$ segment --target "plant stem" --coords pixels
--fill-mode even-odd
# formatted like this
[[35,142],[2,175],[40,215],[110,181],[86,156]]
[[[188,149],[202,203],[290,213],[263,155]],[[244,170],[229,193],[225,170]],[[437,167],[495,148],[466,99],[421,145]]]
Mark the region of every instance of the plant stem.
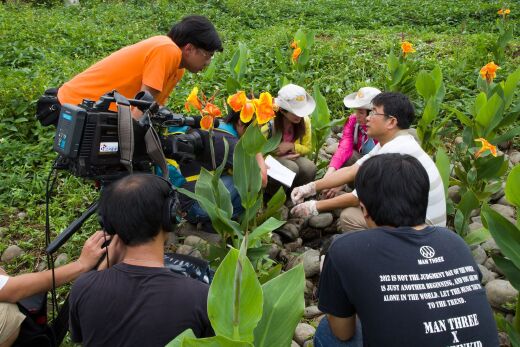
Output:
[[213,129],[212,126],[209,130],[209,136],[210,150],[212,162],[212,170],[216,170],[216,163],[214,146],[213,137]]
[[515,315],[513,322],[513,326],[516,332],[520,332],[520,293],[517,298],[516,308]]

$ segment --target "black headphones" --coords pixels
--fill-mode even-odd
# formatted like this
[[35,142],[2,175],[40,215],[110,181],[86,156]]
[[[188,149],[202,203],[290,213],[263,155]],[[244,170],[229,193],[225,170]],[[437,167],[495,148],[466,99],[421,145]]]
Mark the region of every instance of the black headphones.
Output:
[[[165,202],[163,207],[162,218],[162,226],[166,232],[171,232],[174,225],[178,224],[181,220],[180,214],[177,212],[181,210],[177,191],[175,187],[171,182],[167,180],[160,176],[150,174],[150,176],[155,177],[163,182],[168,185],[168,194]],[[115,235],[116,231],[112,226],[106,219],[106,218],[102,213],[98,213],[98,221],[103,230],[104,230],[111,235]]]

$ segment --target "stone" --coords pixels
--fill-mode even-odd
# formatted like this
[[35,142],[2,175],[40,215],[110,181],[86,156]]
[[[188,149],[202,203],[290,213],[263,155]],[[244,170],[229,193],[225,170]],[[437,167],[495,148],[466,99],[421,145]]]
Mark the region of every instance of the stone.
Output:
[[310,226],[314,228],[318,228],[322,229],[327,227],[332,224],[333,220],[333,216],[332,213],[321,213],[319,214],[311,217],[308,222]]
[[483,228],[483,225],[481,223],[477,223],[475,222],[470,224],[469,223],[468,227],[470,231],[472,231]]
[[322,237],[321,236],[321,231],[320,229],[310,228],[305,228],[300,231],[300,236],[302,240],[308,241]]
[[461,136],[457,136],[454,141],[456,143],[454,144],[459,144],[463,143],[463,138]]
[[283,244],[280,235],[276,233],[272,233],[271,238],[272,242],[277,245],[281,247],[283,247]]
[[487,255],[485,251],[481,246],[477,246],[472,252],[473,257],[474,259],[477,264],[484,264],[487,258]]
[[512,206],[510,207],[514,206],[509,202],[505,196],[501,197],[497,202],[497,204],[498,204],[506,206]]
[[314,296],[314,291],[315,287],[312,281],[308,280],[306,280],[304,292],[304,296],[307,298],[313,298]]
[[190,235],[184,240],[184,244],[187,245],[191,246],[195,248],[206,248],[208,245],[207,241],[206,241],[199,237],[194,235]]
[[165,243],[165,247],[168,248],[168,247],[176,245],[178,242],[178,236],[173,232],[169,233],[168,233],[166,242]]
[[506,218],[510,219],[514,218],[515,211],[513,207],[509,206],[502,205],[498,204],[494,204],[490,206],[490,207],[497,212]]
[[60,253],[55,260],[54,264],[55,268],[61,266],[62,266],[68,263],[68,255],[65,253]]
[[17,218],[21,220],[23,220],[27,217],[27,213],[22,211],[22,212],[17,213]]
[[514,165],[518,164],[520,161],[520,152],[515,150],[514,150],[510,152],[509,157],[510,162]]
[[42,259],[38,265],[37,264],[36,270],[37,272],[41,272],[47,270],[47,261],[43,259],[43,261]]
[[461,199],[460,190],[460,186],[456,185],[452,186],[451,185],[448,189],[448,196],[455,204],[459,203]]
[[482,224],[481,216],[474,216],[476,217],[472,217],[471,220],[473,223],[477,223]]
[[192,246],[188,245],[179,245],[179,246],[176,251],[177,254],[190,255],[194,250]]
[[187,222],[184,222],[179,225],[175,231],[177,235],[185,237],[192,235],[197,236],[211,244],[217,244],[221,242],[221,238],[219,234],[215,233],[212,233],[202,230],[202,226],[198,226]]
[[1,257],[1,261],[5,263],[9,263],[13,260],[19,257],[24,253],[22,249],[16,245],[11,245],[4,251]]
[[325,148],[325,152],[332,155],[337,151],[338,147],[338,142],[331,144],[326,147]]
[[300,347],[300,345],[296,342],[293,340],[291,342],[291,347]]
[[322,314],[322,313],[315,304],[311,306],[309,306],[304,309],[304,318],[307,319],[311,319]]
[[489,239],[482,243],[481,245],[483,249],[487,252],[495,253],[496,252],[500,252],[500,250],[496,242],[493,238],[489,238]]
[[514,303],[518,295],[518,291],[511,285],[509,281],[500,279],[496,279],[487,283],[485,287],[487,297],[492,307],[499,308],[503,308],[503,305],[508,304]]
[[290,252],[294,252],[298,249],[302,247],[303,242],[301,238],[299,238],[294,241],[289,243],[286,243],[284,246],[285,249]]
[[505,194],[505,182],[503,182],[499,190],[491,195],[490,198],[491,201],[496,201],[503,197]]
[[315,332],[315,328],[310,325],[306,323],[298,323],[297,327],[296,327],[294,335],[294,339],[299,345],[303,345],[305,341],[310,339],[314,336]]
[[302,347],[314,347],[314,344],[313,339],[308,339],[310,340],[306,340],[303,344]]
[[279,255],[281,250],[280,246],[279,246],[275,244],[271,244],[270,248],[268,252],[269,259],[276,260],[278,256]]
[[496,265],[492,257],[489,257],[485,262],[483,265],[491,271],[497,273],[501,275],[504,275],[500,268]]
[[470,217],[475,217],[480,215],[480,208],[478,208],[473,210],[472,210],[470,214]]
[[328,146],[333,145],[338,143],[338,142],[334,137],[330,137],[326,139],[325,144]]
[[487,269],[485,266],[478,264],[478,266],[482,274],[482,279],[481,281],[482,285],[486,285],[489,281],[496,279],[498,275],[495,273]]
[[280,212],[280,220],[282,220],[284,221],[288,219],[289,215],[289,208],[287,206],[283,205],[282,205],[279,210]]
[[299,235],[299,228],[295,225],[291,223],[286,223],[280,228],[275,231],[275,232],[279,234],[284,238],[290,241],[293,241],[297,239]]
[[310,249],[301,255],[301,256],[303,260],[303,265],[306,279],[307,278],[312,277],[320,273],[320,253],[318,250]]
[[511,343],[508,334],[505,332],[498,332],[498,336],[499,344],[500,347],[511,347]]

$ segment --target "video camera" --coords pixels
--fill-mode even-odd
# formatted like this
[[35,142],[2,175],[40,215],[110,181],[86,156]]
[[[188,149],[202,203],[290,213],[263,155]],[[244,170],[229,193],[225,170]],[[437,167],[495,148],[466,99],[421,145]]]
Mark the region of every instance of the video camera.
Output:
[[[120,134],[120,117],[118,113],[110,110],[110,105],[115,102],[125,102],[140,109],[144,114],[139,120],[131,119],[131,129],[125,130],[133,135],[127,138],[127,145],[132,147],[131,164],[134,170],[144,172],[150,172],[153,161],[146,149],[151,145],[145,140],[146,134],[150,127],[163,128],[173,126],[179,127],[187,126],[188,130],[185,134],[170,136],[159,135],[159,146],[167,157],[182,162],[195,159],[196,154],[203,150],[203,142],[204,132],[196,129],[200,127],[200,117],[186,117],[180,114],[176,114],[164,107],[160,107],[149,93],[141,92],[133,99],[127,99],[119,95],[115,90],[104,95],[96,102],[86,99],[79,105],[66,104],[62,105],[58,121],[53,149],[59,154],[57,165],[58,169],[66,169],[76,176],[106,182],[115,180],[128,173],[128,169],[122,161],[122,145],[126,134]],[[161,129],[155,134],[162,134]]]

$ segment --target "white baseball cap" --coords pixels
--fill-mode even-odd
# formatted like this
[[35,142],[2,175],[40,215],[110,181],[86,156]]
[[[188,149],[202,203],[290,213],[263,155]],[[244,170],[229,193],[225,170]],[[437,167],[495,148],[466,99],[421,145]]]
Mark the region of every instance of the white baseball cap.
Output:
[[381,93],[379,89],[372,87],[364,87],[359,89],[359,91],[348,95],[344,98],[344,105],[349,108],[359,108],[371,110],[373,106],[371,102],[374,97]]
[[280,108],[292,113],[299,117],[304,117],[309,115],[315,110],[316,104],[314,100],[305,90],[305,89],[297,85],[292,84],[288,84],[283,87],[279,90],[278,95],[274,101],[276,105]]

